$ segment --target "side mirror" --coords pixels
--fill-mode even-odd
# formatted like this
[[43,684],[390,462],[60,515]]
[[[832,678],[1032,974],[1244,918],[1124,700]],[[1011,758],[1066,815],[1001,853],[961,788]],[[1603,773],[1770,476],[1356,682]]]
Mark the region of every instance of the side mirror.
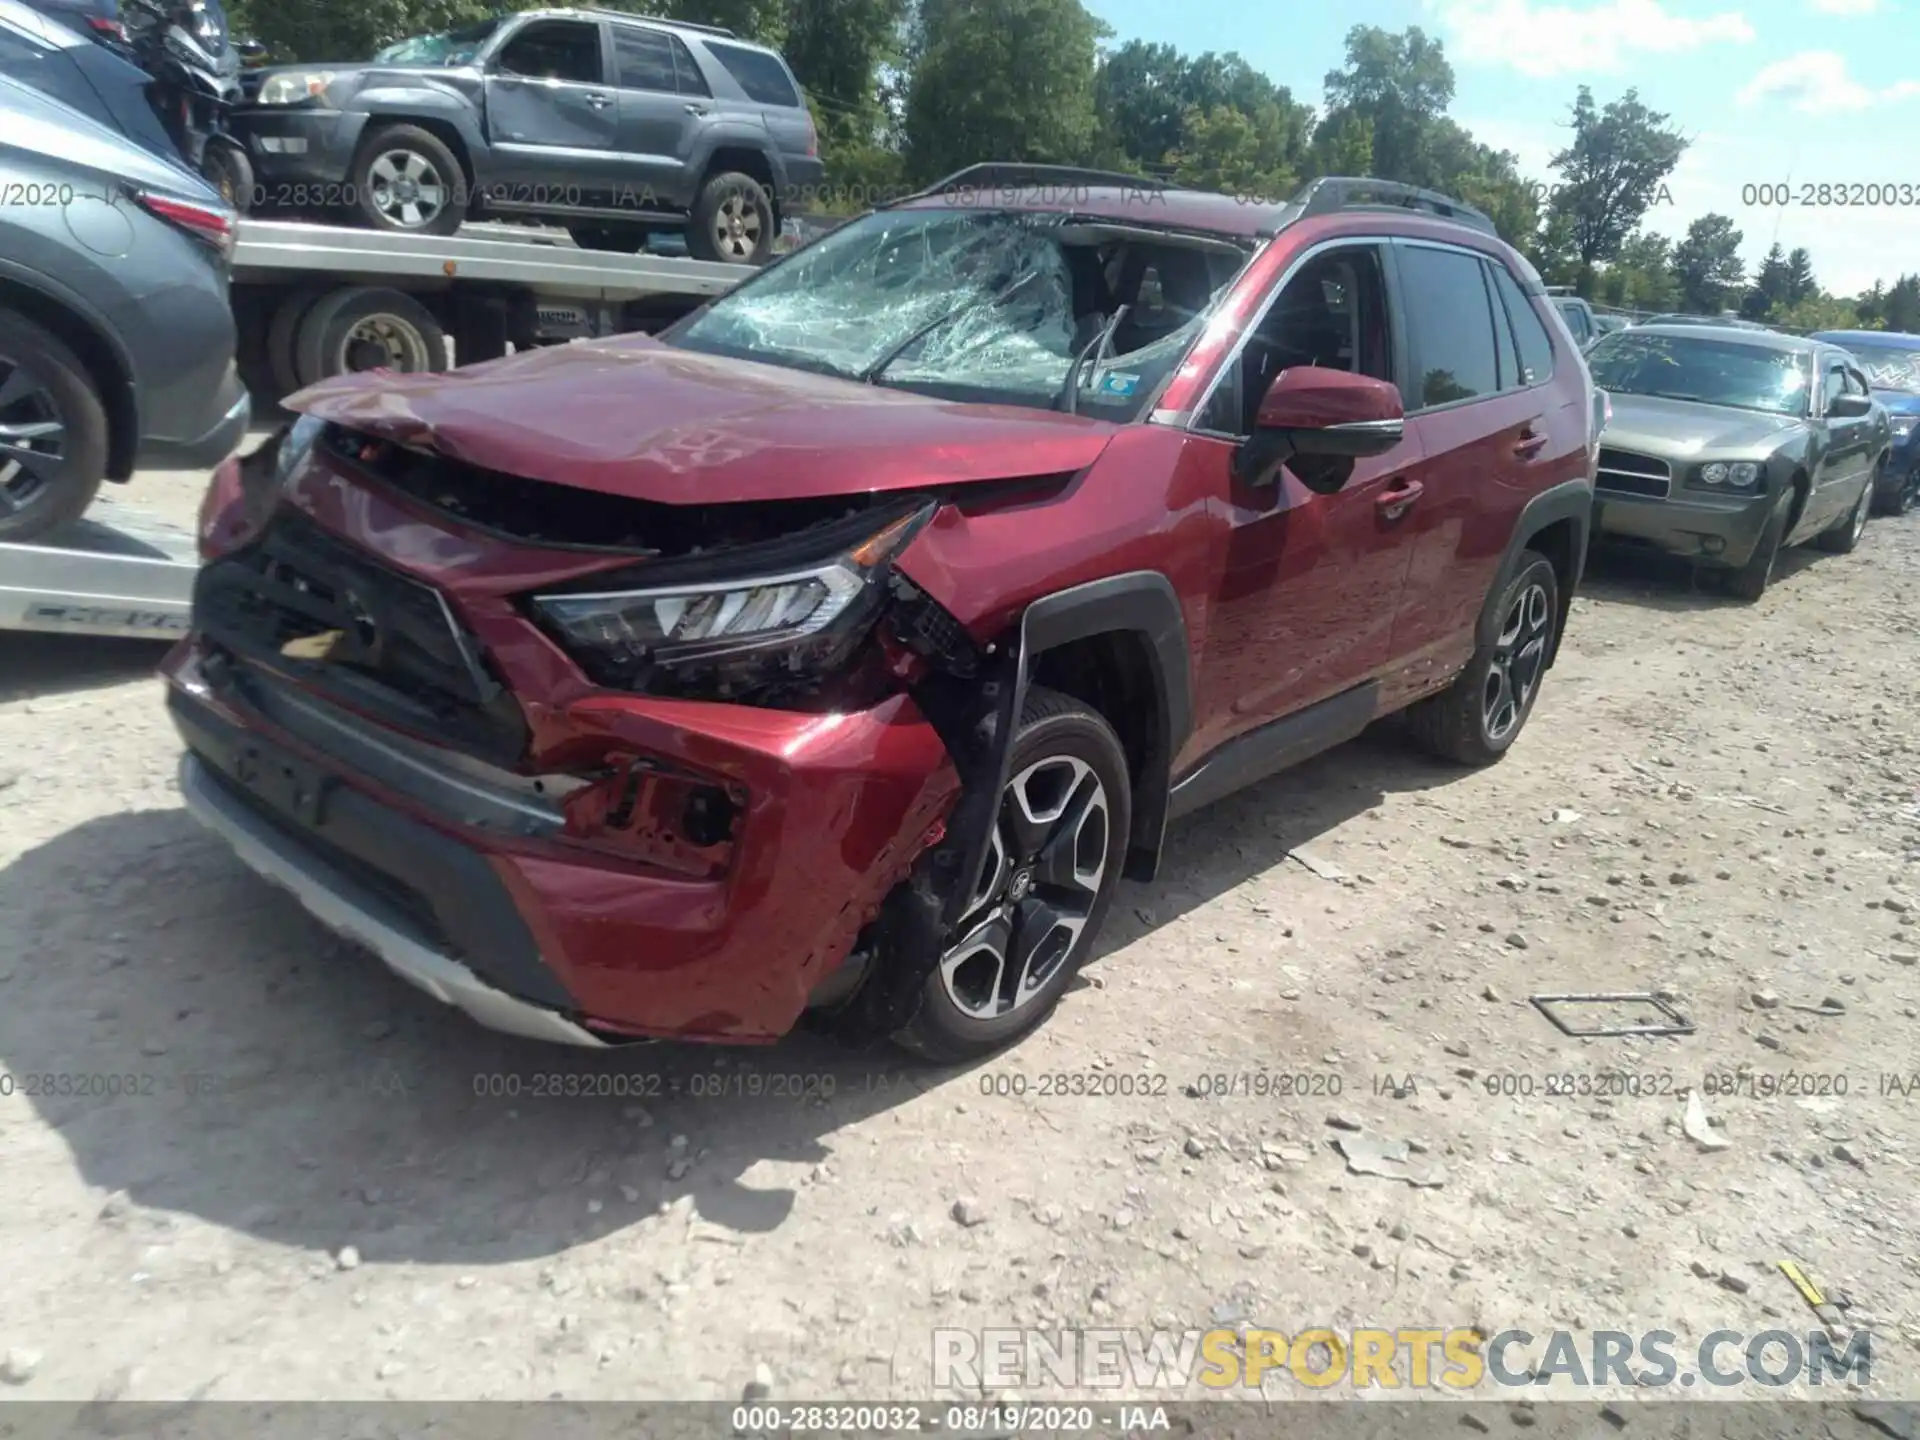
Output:
[[246,38],[239,41],[234,48],[243,59],[252,60],[264,57],[267,48],[262,42],[252,38]]
[[1328,462],[1295,466],[1296,477],[1318,493],[1335,493],[1345,484],[1355,459],[1382,455],[1404,440],[1404,411],[1398,389],[1390,383],[1350,372],[1314,366],[1293,366],[1279,373],[1261,401],[1254,435],[1243,443],[1235,458],[1236,476],[1247,483],[1268,483],[1278,464],[1300,458]]
[[1870,416],[1873,402],[1870,396],[1864,396],[1847,393],[1843,393],[1832,400],[1828,407],[1827,415],[1829,419],[1854,419]]

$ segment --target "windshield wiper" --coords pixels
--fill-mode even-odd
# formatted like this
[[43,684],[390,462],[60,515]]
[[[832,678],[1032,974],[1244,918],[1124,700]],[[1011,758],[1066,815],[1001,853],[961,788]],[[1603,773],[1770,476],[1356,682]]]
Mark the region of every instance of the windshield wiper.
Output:
[[998,292],[985,296],[978,296],[948,311],[911,333],[903,340],[889,349],[877,360],[854,378],[869,384],[874,383],[906,351],[924,338],[947,325],[983,308],[990,308],[1004,302],[1044,272],[1034,269]]
[[1091,355],[1092,368],[1098,368],[1118,327],[1130,310],[1130,304],[1121,303],[1096,336],[1085,346],[1073,361],[1060,393],[1056,395],[1053,408],[1062,408],[1066,414],[1075,414],[1082,376],[1086,370]]

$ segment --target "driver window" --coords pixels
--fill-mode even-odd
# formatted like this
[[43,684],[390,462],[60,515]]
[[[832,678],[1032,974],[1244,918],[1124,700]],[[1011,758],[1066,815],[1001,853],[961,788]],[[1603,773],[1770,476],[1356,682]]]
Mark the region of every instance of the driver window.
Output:
[[1252,433],[1260,403],[1275,378],[1290,366],[1309,365],[1352,372],[1391,382],[1393,375],[1383,278],[1377,247],[1359,246],[1319,255],[1293,276],[1248,339],[1235,375],[1217,389],[1201,421],[1202,429],[1243,436]]
[[599,28],[595,23],[572,21],[541,21],[526,26],[501,49],[498,62],[500,70],[517,76],[585,84],[602,84],[603,74]]

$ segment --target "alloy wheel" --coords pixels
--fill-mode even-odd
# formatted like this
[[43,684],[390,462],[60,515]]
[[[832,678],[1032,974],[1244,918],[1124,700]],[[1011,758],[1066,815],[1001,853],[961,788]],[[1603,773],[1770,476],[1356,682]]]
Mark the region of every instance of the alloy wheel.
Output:
[[943,955],[938,968],[947,996],[964,1015],[977,1021],[998,1019],[1037,1000],[1082,938],[1098,899],[1107,866],[1110,808],[1105,786],[1089,764],[1072,756],[1052,756],[1028,765],[1011,780],[1004,793],[984,864],[959,925],[961,939]]
[[1534,582],[1525,587],[1510,606],[1498,633],[1483,692],[1482,719],[1487,740],[1495,745],[1506,739],[1524,718],[1543,672],[1552,618],[1550,601],[1544,586]]
[[430,225],[445,207],[448,193],[446,182],[430,159],[416,151],[402,149],[384,152],[374,160],[368,172],[372,203],[378,211],[398,228],[417,229]]
[[1880,477],[1877,471],[1875,476],[1864,488],[1852,514],[1850,527],[1852,542],[1857,543],[1866,527],[1875,496],[1879,486]]
[[741,260],[750,258],[758,245],[761,235],[761,218],[744,193],[735,191],[728,194],[716,211],[713,223],[713,236],[717,253]]
[[35,504],[54,489],[67,458],[66,425],[50,387],[23,364],[0,355],[0,515],[15,514]]

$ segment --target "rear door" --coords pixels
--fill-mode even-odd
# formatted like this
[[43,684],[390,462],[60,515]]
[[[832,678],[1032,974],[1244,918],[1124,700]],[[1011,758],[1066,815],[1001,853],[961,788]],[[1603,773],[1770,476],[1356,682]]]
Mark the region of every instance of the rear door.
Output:
[[700,129],[712,108],[712,98],[685,43],[670,32],[615,20],[610,26],[619,92],[618,150],[622,167],[634,192],[630,204],[624,196],[620,208],[651,209],[686,205],[691,200],[688,168]]
[[604,23],[585,19],[537,19],[520,26],[489,56],[485,83],[488,130],[496,162],[494,186],[485,197],[491,207],[505,209],[540,209],[609,203],[618,180],[616,145],[619,111],[609,72]]
[[1424,493],[1407,514],[1403,542],[1413,551],[1391,644],[1404,683],[1416,690],[1457,670],[1474,652],[1475,628],[1522,509],[1529,498],[1553,483],[1585,473],[1585,419],[1577,427],[1563,412],[1571,387],[1552,383],[1558,364],[1577,364],[1574,354],[1559,355],[1533,303],[1505,267],[1473,250],[1430,241],[1399,240],[1392,247],[1399,302],[1407,322],[1401,386],[1409,427],[1422,449]]

